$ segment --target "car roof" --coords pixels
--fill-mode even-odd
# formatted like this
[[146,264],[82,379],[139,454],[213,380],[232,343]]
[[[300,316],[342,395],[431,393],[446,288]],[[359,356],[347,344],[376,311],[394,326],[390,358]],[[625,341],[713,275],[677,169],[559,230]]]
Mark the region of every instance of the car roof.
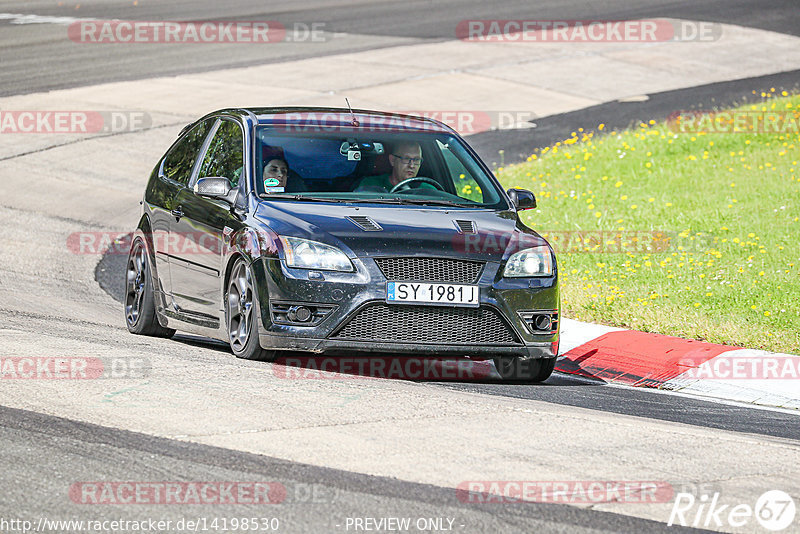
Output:
[[321,107],[256,107],[252,108],[235,108],[219,110],[209,114],[205,118],[221,114],[238,115],[243,119],[247,118],[255,124],[267,126],[291,126],[298,131],[312,131],[315,126],[331,130],[344,129],[357,131],[362,128],[373,131],[377,130],[414,133],[412,132],[456,133],[450,127],[435,119],[399,113],[357,109],[351,111],[347,108]]

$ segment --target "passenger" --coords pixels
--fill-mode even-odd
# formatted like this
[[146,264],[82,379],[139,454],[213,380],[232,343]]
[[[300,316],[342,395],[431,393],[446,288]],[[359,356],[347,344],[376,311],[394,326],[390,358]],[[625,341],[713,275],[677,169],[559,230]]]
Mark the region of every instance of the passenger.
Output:
[[289,166],[285,159],[278,157],[272,157],[264,167],[262,176],[265,190],[266,193],[275,193],[284,192],[288,181],[289,171]]
[[[416,177],[423,160],[421,148],[418,143],[411,141],[404,141],[394,146],[388,158],[393,172],[379,175],[369,176],[362,179],[355,191],[389,191],[403,181]],[[433,185],[422,182],[417,182],[414,187],[436,189]]]

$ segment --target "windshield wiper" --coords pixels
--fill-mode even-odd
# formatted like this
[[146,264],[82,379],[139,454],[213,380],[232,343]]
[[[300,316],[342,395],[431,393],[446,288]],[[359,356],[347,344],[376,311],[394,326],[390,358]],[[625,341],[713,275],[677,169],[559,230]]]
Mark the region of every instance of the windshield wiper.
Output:
[[454,206],[465,207],[465,205],[447,200],[431,200],[395,197],[387,198],[379,197],[377,198],[368,198],[347,200],[346,202],[369,203],[376,203],[402,205],[433,205]]
[[336,198],[325,198],[306,196],[298,194],[294,195],[290,194],[263,194],[258,197],[264,200],[276,199],[283,200],[312,201],[310,202],[330,202],[339,203],[348,202],[348,200]]
[[468,205],[447,200],[443,199],[428,199],[406,198],[399,198],[395,198],[403,203],[418,205],[437,205],[446,206],[465,207],[469,207]]
[[332,197],[316,197],[297,194],[279,194],[260,195],[260,198],[266,200],[274,199],[316,202],[351,203],[367,203],[390,204],[401,205],[405,204],[414,205],[435,205],[457,207],[470,207],[464,204],[442,199],[424,199],[395,197],[387,198],[383,197],[369,198],[361,198],[349,199]]

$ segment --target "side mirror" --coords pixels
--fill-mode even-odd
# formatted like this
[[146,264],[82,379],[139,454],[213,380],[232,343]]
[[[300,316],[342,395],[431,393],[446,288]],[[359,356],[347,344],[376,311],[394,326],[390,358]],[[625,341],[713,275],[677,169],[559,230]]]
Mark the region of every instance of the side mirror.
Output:
[[517,210],[522,210],[533,209],[537,207],[537,204],[535,196],[531,191],[517,188],[511,188],[506,192]]
[[229,204],[233,204],[238,192],[238,188],[232,188],[229,180],[224,177],[207,177],[198,179],[194,186],[194,193],[201,197],[225,201]]

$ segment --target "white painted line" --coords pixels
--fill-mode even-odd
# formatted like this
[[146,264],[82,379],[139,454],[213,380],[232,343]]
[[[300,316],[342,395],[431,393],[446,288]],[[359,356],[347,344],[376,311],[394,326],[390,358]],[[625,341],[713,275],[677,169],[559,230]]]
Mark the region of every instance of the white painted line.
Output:
[[8,20],[12,24],[18,25],[31,24],[45,24],[68,25],[72,24],[72,23],[91,19],[81,18],[65,17],[45,16],[33,14],[24,14],[0,13],[0,20]]

